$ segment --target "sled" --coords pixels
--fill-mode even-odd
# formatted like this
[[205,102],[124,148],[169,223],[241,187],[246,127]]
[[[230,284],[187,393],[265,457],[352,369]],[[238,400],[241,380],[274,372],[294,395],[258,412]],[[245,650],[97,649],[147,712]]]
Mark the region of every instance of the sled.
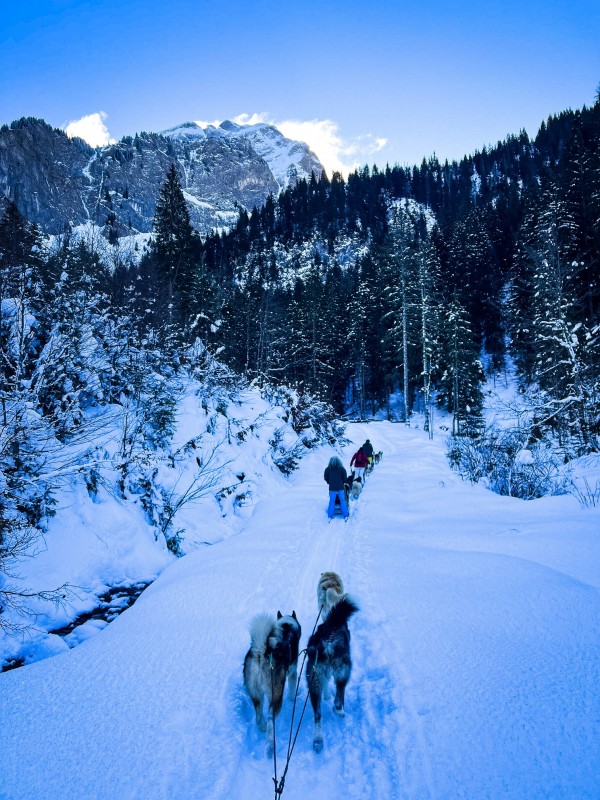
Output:
[[[340,502],[338,496],[336,496],[335,500],[333,517],[328,520],[330,521],[335,518],[340,518],[344,519]],[[349,492],[345,489],[345,496],[347,508],[349,509]]]

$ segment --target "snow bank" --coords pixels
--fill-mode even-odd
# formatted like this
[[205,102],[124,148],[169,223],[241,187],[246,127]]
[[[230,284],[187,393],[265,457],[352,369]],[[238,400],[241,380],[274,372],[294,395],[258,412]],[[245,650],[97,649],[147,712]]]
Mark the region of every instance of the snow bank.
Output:
[[[76,649],[0,676],[0,796],[16,800],[71,800],[75,798],[197,798],[249,800],[273,795],[273,762],[265,757],[265,737],[255,728],[253,708],[242,686],[242,661],[249,644],[247,625],[254,613],[295,610],[303,628],[304,647],[316,618],[316,584],[322,570],[337,570],[362,609],[350,623],[354,664],[346,695],[346,719],[338,719],[326,703],[323,715],[324,752],[313,753],[310,704],[296,743],[283,796],[288,800],[343,795],[350,800],[385,797],[406,800],[462,798],[597,798],[600,794],[600,660],[597,653],[600,604],[600,510],[583,509],[572,495],[526,501],[500,496],[460,480],[447,466],[442,439],[403,425],[376,423],[349,425],[352,442],[343,453],[345,464],[367,436],[384,455],[351,509],[350,521],[327,523],[323,468],[334,449],[314,449],[288,481],[264,471],[279,491],[255,497],[253,512],[233,534],[171,563],[132,608]],[[292,705],[286,700],[277,725],[279,775],[284,763]],[[300,703],[306,698],[305,678],[301,678]]]

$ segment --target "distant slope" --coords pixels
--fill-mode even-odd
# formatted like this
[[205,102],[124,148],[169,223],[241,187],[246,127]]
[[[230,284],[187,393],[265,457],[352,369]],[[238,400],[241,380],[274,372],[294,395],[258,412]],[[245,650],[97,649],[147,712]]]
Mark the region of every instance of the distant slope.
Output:
[[189,122],[163,132],[162,135],[175,140],[191,142],[212,139],[223,139],[231,141],[248,141],[255,151],[268,165],[281,190],[301,179],[310,179],[313,171],[318,178],[323,168],[317,158],[305,143],[287,139],[275,126],[263,123],[251,125],[240,125],[230,121],[225,121],[217,127],[210,125],[203,128],[196,122]]
[[219,128],[211,127],[205,131],[195,123],[186,123],[160,134],[143,133],[125,137],[116,144],[94,149],[37,119],[25,118],[0,128],[0,195],[15,201],[22,213],[48,233],[59,234],[66,228],[92,221],[116,236],[151,230],[157,196],[171,164],[175,164],[190,207],[192,224],[201,233],[230,224],[236,220],[240,206],[249,210],[262,205],[268,196],[314,172],[321,175],[321,164],[305,144],[288,140],[272,126],[258,125],[243,127],[225,121]]

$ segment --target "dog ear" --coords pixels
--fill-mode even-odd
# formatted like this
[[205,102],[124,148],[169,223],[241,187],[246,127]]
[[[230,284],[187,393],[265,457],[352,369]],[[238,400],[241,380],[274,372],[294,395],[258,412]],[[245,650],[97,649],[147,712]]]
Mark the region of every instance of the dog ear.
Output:
[[279,610],[278,610],[277,614],[277,618],[278,620],[282,618],[282,616],[283,616]]
[[292,613],[292,618],[297,621],[297,616],[296,618],[295,610],[293,610]]

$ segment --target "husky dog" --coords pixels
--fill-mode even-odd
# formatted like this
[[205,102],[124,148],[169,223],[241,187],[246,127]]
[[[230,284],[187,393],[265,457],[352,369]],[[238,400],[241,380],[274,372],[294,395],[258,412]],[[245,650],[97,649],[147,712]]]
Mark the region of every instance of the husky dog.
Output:
[[354,500],[358,499],[361,493],[363,486],[361,479],[357,478],[352,484],[351,495]]
[[379,453],[374,454],[373,460],[374,458],[374,464],[379,464],[383,457],[383,452],[381,451],[377,452]]
[[350,676],[352,665],[350,651],[350,634],[347,623],[350,617],[359,610],[358,605],[345,594],[330,610],[324,621],[310,638],[307,647],[307,682],[314,714],[315,725],[313,747],[318,754],[323,748],[323,739],[321,727],[321,700],[332,676],[335,682],[336,690],[333,711],[340,716],[345,716],[344,705],[345,688]]
[[[243,671],[244,685],[253,703],[258,729],[267,732],[267,755],[272,756],[274,738],[273,719],[280,713],[286,681],[288,678],[288,697],[293,698],[297,682],[297,666],[301,628],[294,611],[291,616],[284,616],[278,611],[276,620],[269,614],[260,614],[254,617],[250,624],[251,645],[245,657]],[[266,720],[263,711],[264,697],[268,698],[270,711]]]
[[335,572],[328,571],[322,573],[319,580],[317,588],[317,594],[318,608],[322,610],[324,616],[326,616],[334,605],[339,601],[344,593],[343,583],[341,577]]

